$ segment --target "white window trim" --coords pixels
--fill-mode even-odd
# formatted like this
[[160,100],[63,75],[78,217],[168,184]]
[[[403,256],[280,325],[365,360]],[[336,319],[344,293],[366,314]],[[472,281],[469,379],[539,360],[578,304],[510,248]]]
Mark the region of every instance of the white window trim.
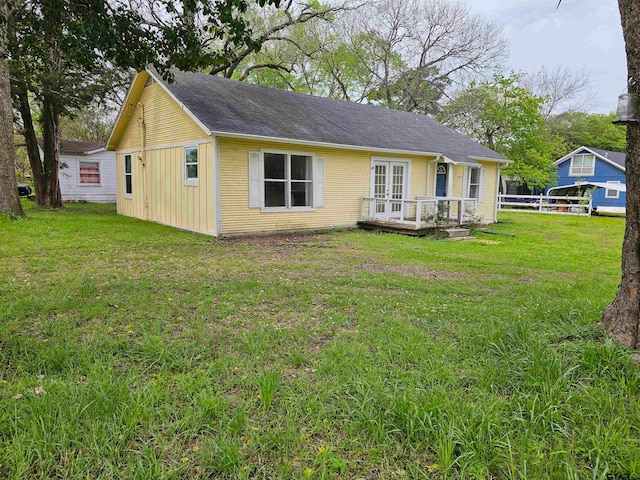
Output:
[[[586,177],[595,175],[595,168],[596,158],[594,154],[588,153],[579,153],[581,154],[576,154],[571,157],[570,165],[569,170],[569,175],[567,176],[574,177]],[[574,160],[576,156],[587,157],[591,157],[593,160],[593,165],[590,171],[590,173],[586,173],[582,172],[578,174],[574,172]],[[583,166],[578,168],[584,169],[585,167]]]
[[[316,156],[310,152],[306,152],[263,148],[260,151],[260,166],[261,176],[260,180],[263,186],[263,192],[266,179],[264,175],[264,153],[282,154],[290,156],[306,156],[311,157],[311,206],[295,207],[268,207],[264,206],[265,200],[263,193],[261,212],[266,213],[304,212],[316,212],[315,203],[315,188],[314,169]],[[285,201],[290,202],[291,187],[290,171],[290,159],[286,167],[286,173],[287,179],[281,180],[287,184],[285,191]]]
[[[463,175],[463,196],[467,198],[476,200],[477,204],[485,203],[486,181],[486,168],[481,165],[477,166],[466,166]],[[478,169],[478,183],[474,183],[473,185],[477,186],[477,197],[471,197],[471,186],[472,172],[474,169]]]
[[[78,158],[77,162],[77,187],[102,187],[102,171],[101,162],[97,160],[79,160]],[[80,163],[97,163],[98,165],[99,179],[99,183],[95,184],[89,184],[81,182],[80,169]]]
[[[614,190],[606,189],[605,192],[605,198],[608,199],[619,199],[620,197],[620,191],[618,190]],[[616,184],[620,185],[621,181],[608,181],[605,183],[610,184]],[[609,191],[613,193],[613,195],[609,195]]]
[[[134,165],[133,158],[134,160],[133,153],[123,155],[123,159],[124,191],[124,197],[128,199],[133,199],[133,167]],[[131,175],[131,182],[132,192],[127,194],[126,187],[126,179],[127,175]],[[130,158],[131,172],[129,173],[126,172],[126,159],[127,155]]]
[[405,175],[402,195],[402,199],[405,200],[409,199],[410,190],[411,174],[412,159],[407,158],[378,156],[371,156],[370,163],[370,196],[375,196],[375,175],[374,171],[376,162],[395,163],[401,163],[405,164]]
[[[482,171],[480,166],[476,167],[475,166],[471,167],[468,167],[467,188],[467,197],[474,199],[479,203],[481,198],[480,189],[482,184],[481,179]],[[472,183],[472,173],[476,169],[478,173],[477,183]],[[473,197],[471,195],[471,186],[477,186],[476,193],[477,196]]]
[[447,197],[452,191],[453,180],[452,169],[449,163],[442,161],[438,160],[435,164],[433,180],[433,187],[432,196],[434,197],[438,196],[436,195],[437,187],[438,165],[444,164],[446,169],[447,183],[446,187],[447,191]]
[[[194,145],[184,145],[183,152],[183,177],[185,186],[193,186],[197,187],[199,185],[200,167],[200,158],[198,144]],[[186,164],[187,152],[189,150],[196,150],[197,162],[196,161],[198,176],[195,178],[188,178],[187,175],[187,162]]]

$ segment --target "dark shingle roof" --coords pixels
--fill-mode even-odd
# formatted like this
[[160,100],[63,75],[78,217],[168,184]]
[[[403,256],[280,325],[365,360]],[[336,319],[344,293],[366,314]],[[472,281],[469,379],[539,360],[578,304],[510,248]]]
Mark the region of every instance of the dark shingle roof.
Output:
[[[105,148],[105,144],[101,143],[91,142],[77,142],[73,141],[61,140],[60,145],[60,152],[63,154],[80,154],[95,150],[102,148]],[[37,138],[37,142],[41,149],[43,147],[43,138]]]
[[[163,82],[172,94],[203,124],[212,132],[231,133],[388,150],[428,153],[441,153],[457,162],[474,163],[472,156],[506,161],[506,158],[426,116],[344,101],[274,89],[199,73],[189,73],[173,70],[174,83]],[[156,78],[161,78],[153,72]]]
[[589,147],[585,147],[604,157],[618,165],[625,168],[626,154],[622,152],[618,152]]

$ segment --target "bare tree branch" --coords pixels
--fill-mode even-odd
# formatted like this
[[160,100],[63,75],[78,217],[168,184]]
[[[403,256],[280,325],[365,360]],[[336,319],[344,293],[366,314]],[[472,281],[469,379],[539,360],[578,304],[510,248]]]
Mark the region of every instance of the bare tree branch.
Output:
[[545,118],[558,113],[560,109],[567,110],[579,110],[589,106],[592,98],[591,91],[591,80],[589,72],[583,69],[573,71],[567,67],[559,66],[550,70],[544,67],[536,73],[525,76],[522,81],[523,85],[537,95],[546,98],[542,113]]

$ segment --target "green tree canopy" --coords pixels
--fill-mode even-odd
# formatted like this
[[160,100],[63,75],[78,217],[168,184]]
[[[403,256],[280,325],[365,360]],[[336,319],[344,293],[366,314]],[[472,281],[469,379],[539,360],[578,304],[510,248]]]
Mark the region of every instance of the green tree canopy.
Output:
[[[126,77],[126,69],[140,69],[150,63],[155,65],[163,76],[170,77],[168,67],[175,66],[184,70],[195,70],[224,63],[225,51],[215,45],[244,45],[252,49],[259,49],[262,39],[255,38],[243,14],[251,3],[279,5],[281,0],[185,0],[178,2],[163,0],[138,5],[127,0],[4,0],[4,4],[10,6],[2,16],[4,42],[0,57],[8,59],[11,74],[14,105],[19,110],[34,181],[38,204],[57,207],[62,205],[58,179],[60,120],[63,116],[73,117],[76,113],[104,96]],[[40,156],[36,143],[32,99],[41,116],[44,158]],[[0,97],[8,94],[2,90]]]
[[553,165],[553,154],[557,141],[554,137],[549,136],[540,108],[545,99],[534,95],[520,84],[520,78],[516,73],[509,76],[497,75],[490,81],[479,83],[472,83],[470,87],[458,93],[452,101],[443,108],[440,118],[444,123],[481,143],[489,148],[506,156],[515,162],[504,173],[531,187],[543,187],[555,183],[555,169]]
[[[560,138],[566,145],[568,152],[581,146],[586,146],[621,152],[625,151],[626,145],[626,127],[611,123],[616,119],[616,114],[591,114],[584,112],[569,111],[550,117],[547,122],[551,134]],[[558,158],[565,155],[567,151],[557,153]]]

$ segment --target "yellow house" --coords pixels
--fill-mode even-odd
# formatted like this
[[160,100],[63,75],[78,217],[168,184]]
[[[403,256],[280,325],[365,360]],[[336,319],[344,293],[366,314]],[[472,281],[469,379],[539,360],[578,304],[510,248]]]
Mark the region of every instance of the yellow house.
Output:
[[215,236],[352,226],[359,222],[395,225],[417,230],[441,222],[495,222],[499,171],[509,160],[424,115],[420,115],[273,89],[203,74],[172,71],[173,82],[166,81],[152,69],[139,73],[132,84],[106,147],[116,152],[118,213]]

